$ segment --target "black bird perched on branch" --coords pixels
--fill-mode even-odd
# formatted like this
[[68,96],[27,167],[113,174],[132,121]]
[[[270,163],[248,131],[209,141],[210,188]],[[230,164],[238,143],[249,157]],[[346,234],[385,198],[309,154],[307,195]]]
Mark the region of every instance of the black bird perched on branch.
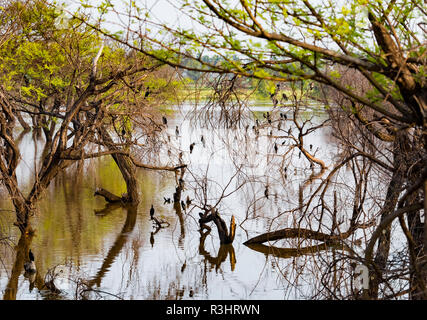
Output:
[[155,242],[154,238],[154,234],[155,233],[151,232],[150,237],[150,243],[153,249],[154,242]]
[[144,98],[147,98],[151,92],[150,89],[150,88],[148,85],[145,92]]
[[30,248],[29,253],[29,261],[24,264],[24,268],[25,272],[30,273],[34,273],[36,272],[36,268],[34,260],[34,256]]
[[196,143],[191,143],[193,144],[190,144],[190,152],[191,154],[194,148],[195,144]]
[[314,145],[310,144],[310,150],[312,150],[313,146]]
[[268,186],[266,186],[265,189],[264,194],[267,199],[268,199],[269,193]]
[[171,199],[169,198],[162,197],[164,198],[164,204],[169,203],[171,203]]
[[152,204],[150,210],[150,216],[152,220],[155,212],[155,210]]
[[274,147],[275,152],[277,155],[278,149],[277,142],[276,144],[275,142]]
[[167,125],[167,119],[164,115],[162,118],[162,120],[164,125]]
[[183,200],[181,200],[181,206],[184,211],[186,210],[186,206]]
[[287,101],[288,99],[287,95],[284,93],[282,93],[282,100]]

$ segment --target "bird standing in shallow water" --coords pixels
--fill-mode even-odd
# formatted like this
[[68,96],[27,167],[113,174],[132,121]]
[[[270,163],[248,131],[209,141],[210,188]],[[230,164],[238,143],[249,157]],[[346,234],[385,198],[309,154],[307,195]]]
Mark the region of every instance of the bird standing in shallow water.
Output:
[[152,204],[150,210],[150,214],[151,220],[153,218],[155,211],[154,207],[153,206]]
[[36,268],[34,260],[34,256],[30,248],[29,253],[29,259],[30,261],[25,263],[24,266],[24,268],[25,272],[30,273],[34,273],[36,272]]

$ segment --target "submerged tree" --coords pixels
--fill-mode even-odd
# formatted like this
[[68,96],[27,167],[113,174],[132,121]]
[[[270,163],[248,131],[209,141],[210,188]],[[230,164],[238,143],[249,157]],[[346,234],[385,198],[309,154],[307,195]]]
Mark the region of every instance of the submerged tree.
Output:
[[[254,0],[224,1],[210,0],[190,1],[182,0],[179,13],[198,26],[190,30],[149,18],[150,8],[138,7],[136,2],[131,2],[128,11],[122,12],[109,1],[102,7],[127,22],[122,26],[127,36],[122,37],[96,25],[92,27],[131,48],[172,66],[184,67],[192,71],[223,73],[287,83],[297,83],[308,92],[309,97],[322,102],[329,107],[329,114],[334,123],[334,134],[342,144],[342,156],[321,181],[319,187],[300,205],[307,219],[314,211],[312,202],[317,201],[322,217],[327,206],[326,191],[343,166],[349,165],[353,170],[355,182],[353,209],[349,216],[347,208],[335,204],[330,211],[331,220],[319,219],[319,228],[327,230],[332,238],[343,237],[335,218],[341,209],[350,231],[362,223],[362,213],[369,213],[374,219],[370,237],[366,240],[363,256],[359,260],[369,267],[371,279],[369,292],[364,293],[371,298],[396,297],[406,293],[413,299],[426,299],[427,264],[427,197],[427,92],[425,72],[426,61],[425,18],[427,13],[422,0],[400,1],[370,1],[360,0],[343,3],[332,1],[262,1]],[[397,268],[393,269],[389,254],[393,237],[391,225],[396,221],[400,224],[400,232],[406,237],[406,246],[403,251],[409,260],[402,260]],[[379,198],[372,199],[365,196],[373,190],[369,184],[380,178],[387,186]],[[410,275],[409,285],[405,289],[394,291],[391,284],[394,279],[405,278],[406,273]],[[208,53],[220,56],[215,63],[200,58]],[[144,45],[135,45],[134,40],[144,40]],[[318,90],[312,90],[312,83],[318,83]]]
[[[66,18],[60,9],[46,5],[41,1],[15,1],[1,8],[3,25],[0,51],[1,77],[2,84],[0,90],[0,136],[2,147],[0,151],[0,163],[1,181],[6,188],[16,212],[16,224],[23,233],[31,231],[30,218],[36,208],[37,202],[51,182],[62,170],[88,159],[109,155],[113,157],[126,183],[127,193],[121,196],[116,196],[102,189],[96,191],[103,196],[110,201],[118,201],[135,205],[140,201],[135,173],[136,167],[147,166],[136,157],[139,149],[150,148],[148,136],[153,137],[163,130],[157,104],[167,103],[177,83],[172,69],[145,55],[107,40],[103,40],[97,32],[73,18]],[[16,137],[18,131],[17,119],[25,132],[31,129],[36,140],[44,137],[44,146],[40,160],[36,162],[33,182],[29,192],[25,194],[18,182],[16,170],[22,159],[19,141]],[[156,169],[155,164],[149,164],[149,169]]]

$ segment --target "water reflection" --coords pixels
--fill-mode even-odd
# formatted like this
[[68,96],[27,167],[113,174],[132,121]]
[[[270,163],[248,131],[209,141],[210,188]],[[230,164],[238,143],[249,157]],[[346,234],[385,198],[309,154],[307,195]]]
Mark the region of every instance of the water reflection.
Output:
[[[61,293],[54,298],[75,299],[276,299],[300,297],[286,292],[282,278],[277,276],[277,268],[290,262],[275,260],[306,255],[329,254],[331,248],[320,245],[297,250],[262,246],[245,246],[241,244],[255,234],[280,226],[292,224],[295,217],[282,213],[302,201],[304,189],[311,186],[307,181],[302,161],[295,157],[285,157],[285,147],[278,141],[278,152],[273,151],[274,141],[278,140],[276,128],[272,135],[261,126],[257,136],[243,125],[243,120],[254,121],[249,114],[242,120],[242,129],[222,128],[213,130],[177,112],[175,119],[168,119],[169,136],[174,137],[166,149],[151,157],[162,164],[175,163],[179,156],[189,167],[187,173],[183,170],[176,175],[172,172],[137,171],[141,202],[138,207],[124,207],[119,203],[108,204],[101,197],[94,197],[95,189],[101,186],[119,195],[125,192],[125,184],[114,162],[108,157],[79,163],[59,175],[47,190],[34,217],[34,226],[38,230],[32,239],[19,238],[16,251],[1,258],[6,267],[0,271],[0,287],[3,292],[3,299],[52,299],[53,295],[45,286],[45,276],[58,265],[64,271],[54,280]],[[235,215],[238,226],[233,244],[220,245],[216,230],[200,229],[196,210],[204,204],[214,204],[224,195],[217,207],[228,222]],[[19,136],[25,146],[25,163],[18,169],[20,185],[27,185],[33,179],[39,153],[43,148],[43,141],[33,141],[30,134]],[[37,271],[34,282],[23,276],[23,266],[30,247],[35,252]],[[149,211],[152,203],[156,209],[156,218],[169,222],[169,227],[161,228],[150,220]],[[322,134],[305,137],[313,145],[322,146]],[[1,209],[11,209],[9,200],[3,196],[0,202]],[[280,130],[287,130],[291,125],[284,120]],[[180,131],[176,140],[173,134],[177,125]],[[317,174],[310,170],[312,181],[317,180]],[[262,111],[255,115],[262,121]],[[264,197],[267,184],[269,197]],[[277,169],[290,167],[286,172]],[[18,235],[15,229],[13,236],[17,239]],[[214,182],[207,186],[203,181]],[[285,281],[294,282],[291,276]],[[191,153],[188,147],[194,143]],[[168,153],[177,158],[171,160]],[[240,166],[244,160],[248,166]],[[14,220],[11,214],[8,223]]]

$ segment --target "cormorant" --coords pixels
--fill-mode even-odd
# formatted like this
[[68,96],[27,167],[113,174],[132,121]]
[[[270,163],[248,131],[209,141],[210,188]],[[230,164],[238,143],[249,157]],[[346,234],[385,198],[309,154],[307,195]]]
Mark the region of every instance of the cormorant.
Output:
[[150,88],[148,85],[147,88],[145,92],[144,98],[147,98],[151,92],[150,93]]
[[267,199],[268,199],[269,193],[268,186],[266,186],[265,189],[264,194]]
[[171,203],[171,199],[169,198],[162,197],[164,198],[164,204],[169,203]]
[[282,100],[287,101],[288,99],[287,95],[284,93],[282,93]]
[[186,206],[183,200],[181,200],[181,206],[184,211],[186,210]]
[[311,143],[310,146],[310,150],[312,150],[313,145]]
[[276,155],[278,151],[278,147],[276,143],[275,142],[274,147],[274,148]]
[[164,125],[167,125],[167,119],[164,115],[162,118],[162,120]]
[[175,132],[177,137],[179,136],[179,129],[177,125],[176,128]]
[[195,143],[191,143],[193,144],[190,144],[190,152],[191,154],[195,145]]
[[36,268],[34,260],[34,256],[30,248],[29,253],[29,261],[24,264],[24,268],[25,272],[30,273],[34,273],[36,272]]
[[150,210],[150,214],[151,220],[153,218],[155,211],[154,207],[153,206],[152,204]]
[[154,234],[155,233],[151,232],[150,237],[150,243],[153,249],[154,241],[155,243],[154,238]]

